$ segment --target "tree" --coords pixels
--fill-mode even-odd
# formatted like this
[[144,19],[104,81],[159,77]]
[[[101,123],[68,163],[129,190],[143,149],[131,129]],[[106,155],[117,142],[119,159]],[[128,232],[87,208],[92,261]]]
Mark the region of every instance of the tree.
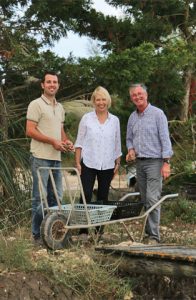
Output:
[[[184,90],[184,94],[180,100],[181,101],[179,118],[185,121],[188,117],[188,111],[191,80],[195,75],[196,32],[196,3],[192,0],[171,0],[159,1],[155,0],[147,1],[127,0],[129,1],[119,0],[107,0],[108,4],[124,8],[125,18],[118,20],[113,17],[106,16],[106,17],[92,9],[76,25],[76,30],[82,34],[86,34],[105,42],[103,48],[118,53],[125,49],[137,46],[144,41],[153,43],[156,49],[156,53],[163,52],[163,50],[169,46],[171,41],[175,40],[177,44],[175,58],[179,56],[178,60],[182,62],[181,72],[181,79]],[[181,52],[187,51],[188,62],[185,56],[183,61]],[[169,62],[169,67],[172,63],[173,57]],[[166,82],[167,86],[170,83]],[[169,74],[170,69],[168,68]]]
[[[92,8],[92,1],[88,0],[62,1],[57,2],[47,0],[39,1],[19,1],[5,1],[2,10],[5,16],[13,16],[13,9],[14,5],[19,4],[23,9],[23,14],[18,23],[14,28],[18,28],[18,36],[21,36],[21,31],[28,38],[39,32],[39,38],[42,43],[37,44],[37,49],[44,44],[51,44],[62,36],[66,36],[67,30],[71,29],[77,32],[81,35],[86,35],[103,42],[102,47],[106,54],[118,55],[129,49],[137,48],[144,42],[154,44],[154,57],[157,57],[157,68],[154,68],[154,73],[146,80],[149,84],[153,102],[160,98],[160,103],[166,102],[171,103],[171,99],[180,106],[180,112],[177,117],[184,121],[188,116],[188,107],[190,87],[191,80],[194,75],[195,65],[195,34],[196,6],[195,1],[191,0],[139,1],[133,0],[126,1],[120,0],[107,0],[108,4],[124,8],[124,17],[117,19],[116,17],[106,16]],[[162,90],[163,83],[172,92],[167,94],[167,99]],[[125,74],[129,75],[131,71],[126,69],[124,65],[121,71],[123,79]],[[175,58],[168,54],[168,49],[174,48],[174,43],[176,52],[171,52]],[[161,89],[161,94],[157,95],[154,91],[154,86],[159,92]],[[177,61],[176,68],[172,68],[173,61]],[[162,60],[162,68],[159,67],[158,59]],[[138,61],[132,65],[133,69],[137,68]],[[188,59],[180,54],[186,52]],[[130,75],[129,81],[134,76]],[[12,52],[12,48],[6,49]],[[143,71],[141,68],[140,72],[142,75]],[[167,65],[163,65],[164,61]],[[173,45],[171,48],[171,41]],[[172,89],[176,90],[174,93]]]

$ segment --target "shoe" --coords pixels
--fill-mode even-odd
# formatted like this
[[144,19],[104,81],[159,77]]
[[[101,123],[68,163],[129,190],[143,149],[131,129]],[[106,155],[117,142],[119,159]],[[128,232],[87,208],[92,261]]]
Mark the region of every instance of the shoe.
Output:
[[148,244],[149,239],[149,235],[145,234],[142,240],[142,241],[144,244]]
[[158,245],[159,243],[159,241],[153,238],[149,238],[148,241],[148,245]]
[[33,238],[33,242],[34,246],[39,247],[43,247],[44,246],[43,239],[42,241],[41,237],[36,237],[38,238]]

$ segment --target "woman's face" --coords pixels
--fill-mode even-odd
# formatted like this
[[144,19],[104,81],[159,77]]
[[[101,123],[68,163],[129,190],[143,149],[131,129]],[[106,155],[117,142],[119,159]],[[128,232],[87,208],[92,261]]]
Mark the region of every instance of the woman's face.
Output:
[[101,93],[97,93],[95,97],[94,102],[95,110],[98,112],[103,112],[108,110],[108,100],[107,100],[105,95]]

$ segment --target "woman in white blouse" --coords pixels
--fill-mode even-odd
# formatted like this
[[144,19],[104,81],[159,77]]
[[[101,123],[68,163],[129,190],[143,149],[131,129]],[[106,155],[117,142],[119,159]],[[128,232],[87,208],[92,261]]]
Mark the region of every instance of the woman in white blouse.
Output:
[[[85,114],[82,118],[79,125],[77,137],[75,144],[75,157],[76,167],[80,174],[84,192],[87,203],[91,202],[93,190],[96,178],[98,182],[97,201],[101,201],[106,204],[108,200],[109,189],[111,181],[118,169],[120,164],[121,150],[120,124],[118,118],[107,111],[111,105],[111,98],[107,90],[99,85],[94,91],[91,97],[91,100],[94,107],[94,111]],[[87,233],[88,229],[81,229],[79,233]]]

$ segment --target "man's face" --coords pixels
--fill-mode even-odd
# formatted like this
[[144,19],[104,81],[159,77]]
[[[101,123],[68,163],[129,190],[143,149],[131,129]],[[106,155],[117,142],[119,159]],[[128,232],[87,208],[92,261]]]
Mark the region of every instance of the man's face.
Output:
[[130,89],[129,94],[130,92],[130,97],[132,101],[136,106],[139,110],[139,108],[144,108],[146,107],[148,103],[147,100],[148,96],[147,93],[142,87],[138,86],[139,87],[134,87]]
[[42,84],[41,82],[41,86],[44,91],[44,95],[50,97],[51,97],[55,96],[59,88],[58,77],[55,75],[48,74],[45,76],[45,80]]

